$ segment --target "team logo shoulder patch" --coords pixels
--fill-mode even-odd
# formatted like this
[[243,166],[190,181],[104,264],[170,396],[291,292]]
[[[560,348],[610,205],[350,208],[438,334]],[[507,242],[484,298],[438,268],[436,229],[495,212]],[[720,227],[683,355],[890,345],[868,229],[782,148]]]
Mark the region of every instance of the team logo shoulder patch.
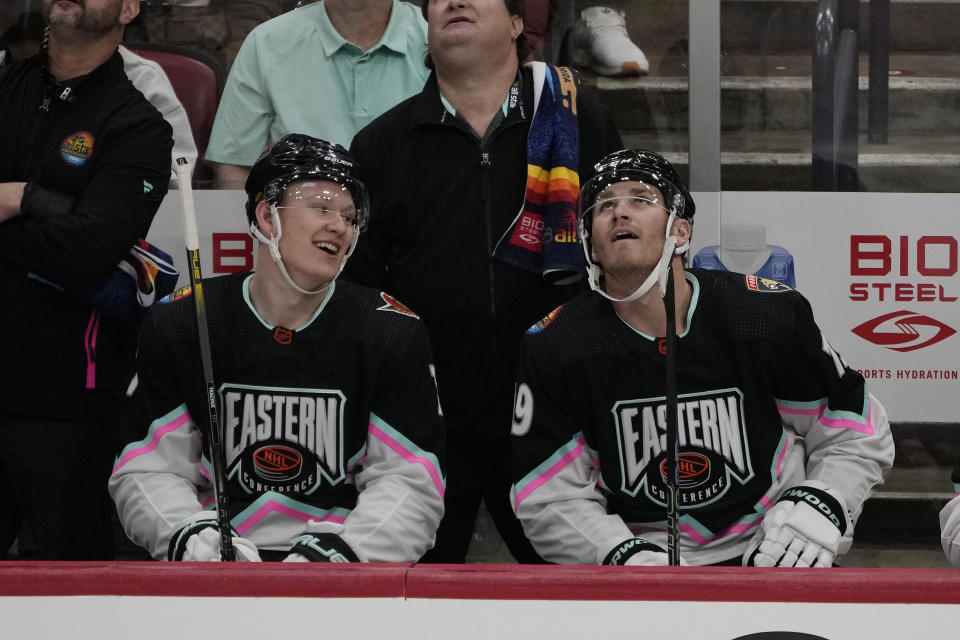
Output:
[[401,314],[407,316],[419,319],[419,316],[408,307],[400,302],[395,298],[384,292],[380,292],[380,297],[386,303],[382,306],[377,308],[378,311],[389,311]]
[[563,307],[563,304],[552,311],[546,316],[528,329],[527,334],[538,334],[551,324]]
[[787,285],[772,279],[759,277],[754,275],[746,275],[746,288],[752,291],[770,293],[781,293],[793,290]]
[[192,295],[192,287],[189,284],[176,290],[171,294],[160,299],[158,302],[162,304],[170,303]]
[[61,145],[60,153],[63,160],[68,164],[72,166],[82,166],[91,156],[94,149],[94,136],[86,131],[80,131],[72,134],[65,138]]

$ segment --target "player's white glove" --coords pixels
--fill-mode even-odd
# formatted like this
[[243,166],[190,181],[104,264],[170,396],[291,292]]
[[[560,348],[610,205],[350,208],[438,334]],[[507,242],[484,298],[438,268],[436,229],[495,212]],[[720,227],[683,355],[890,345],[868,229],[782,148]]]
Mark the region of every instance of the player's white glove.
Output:
[[601,564],[606,565],[635,566],[667,566],[669,562],[668,554],[664,549],[642,538],[638,537],[626,540],[608,553]]
[[319,533],[313,532],[308,532],[299,537],[283,562],[360,562],[359,558],[350,546],[339,536],[333,533],[323,532]]
[[[179,530],[171,539],[168,551],[168,560],[181,561],[214,562],[221,561],[220,533],[215,519],[208,517],[201,519],[195,520]],[[233,534],[232,539],[236,560],[246,562],[261,562],[257,548],[248,540]]]
[[796,486],[785,491],[763,519],[760,529],[754,537],[743,560],[744,565],[763,567],[781,566],[786,567],[831,567],[844,535],[853,526],[842,497],[820,482],[809,480],[807,484]]
[[941,536],[942,545],[947,558],[952,565],[960,567],[960,494],[946,504],[940,512]]

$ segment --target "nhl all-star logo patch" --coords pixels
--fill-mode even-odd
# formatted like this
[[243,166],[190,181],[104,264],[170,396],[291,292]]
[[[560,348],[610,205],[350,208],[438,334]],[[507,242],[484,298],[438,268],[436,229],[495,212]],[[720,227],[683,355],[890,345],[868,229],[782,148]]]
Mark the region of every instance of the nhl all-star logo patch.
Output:
[[746,285],[747,289],[758,292],[779,293],[787,292],[793,290],[789,286],[773,279],[758,277],[754,275],[746,275]]
[[162,298],[158,302],[161,304],[167,304],[192,295],[192,287],[188,285],[177,289],[172,293]]
[[419,318],[419,316],[408,307],[387,293],[381,292],[380,296],[385,303],[383,306],[377,308],[378,311],[389,311],[415,318]]
[[562,305],[550,312],[550,313],[528,329],[526,333],[533,334],[538,333],[542,331],[553,322],[558,313],[562,309]]
[[94,139],[93,135],[86,131],[80,131],[72,134],[65,138],[61,145],[60,153],[63,160],[68,164],[72,166],[82,166],[91,156],[94,149]]

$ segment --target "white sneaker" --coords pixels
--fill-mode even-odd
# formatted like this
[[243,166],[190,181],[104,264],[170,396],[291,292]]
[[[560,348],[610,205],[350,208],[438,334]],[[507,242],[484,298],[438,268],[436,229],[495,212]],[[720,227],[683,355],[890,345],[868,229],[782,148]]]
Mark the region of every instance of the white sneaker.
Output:
[[574,63],[583,66],[589,65],[598,74],[607,76],[630,75],[646,75],[649,71],[649,64],[643,52],[632,42],[627,34],[623,12],[607,7],[598,6],[585,9],[581,12],[581,22],[576,28],[575,45],[572,52]]

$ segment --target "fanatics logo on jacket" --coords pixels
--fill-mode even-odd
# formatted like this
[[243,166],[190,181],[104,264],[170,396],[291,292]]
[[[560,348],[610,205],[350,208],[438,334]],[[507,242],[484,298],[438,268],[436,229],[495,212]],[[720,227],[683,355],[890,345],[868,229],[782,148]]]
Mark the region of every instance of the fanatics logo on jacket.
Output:
[[[678,504],[686,508],[694,508],[711,504],[729,490],[732,477],[743,485],[754,478],[743,411],[743,395],[737,388],[682,395],[678,398],[679,485]],[[641,488],[649,499],[662,506],[666,504],[666,405],[663,397],[616,402],[612,409],[617,429],[623,492],[635,497]]]
[[345,397],[339,390],[297,389],[224,384],[220,391],[223,403],[225,463],[230,477],[237,477],[241,486],[251,492],[303,493],[316,488],[324,478],[331,486],[340,483],[345,477],[343,458],[343,420]]

